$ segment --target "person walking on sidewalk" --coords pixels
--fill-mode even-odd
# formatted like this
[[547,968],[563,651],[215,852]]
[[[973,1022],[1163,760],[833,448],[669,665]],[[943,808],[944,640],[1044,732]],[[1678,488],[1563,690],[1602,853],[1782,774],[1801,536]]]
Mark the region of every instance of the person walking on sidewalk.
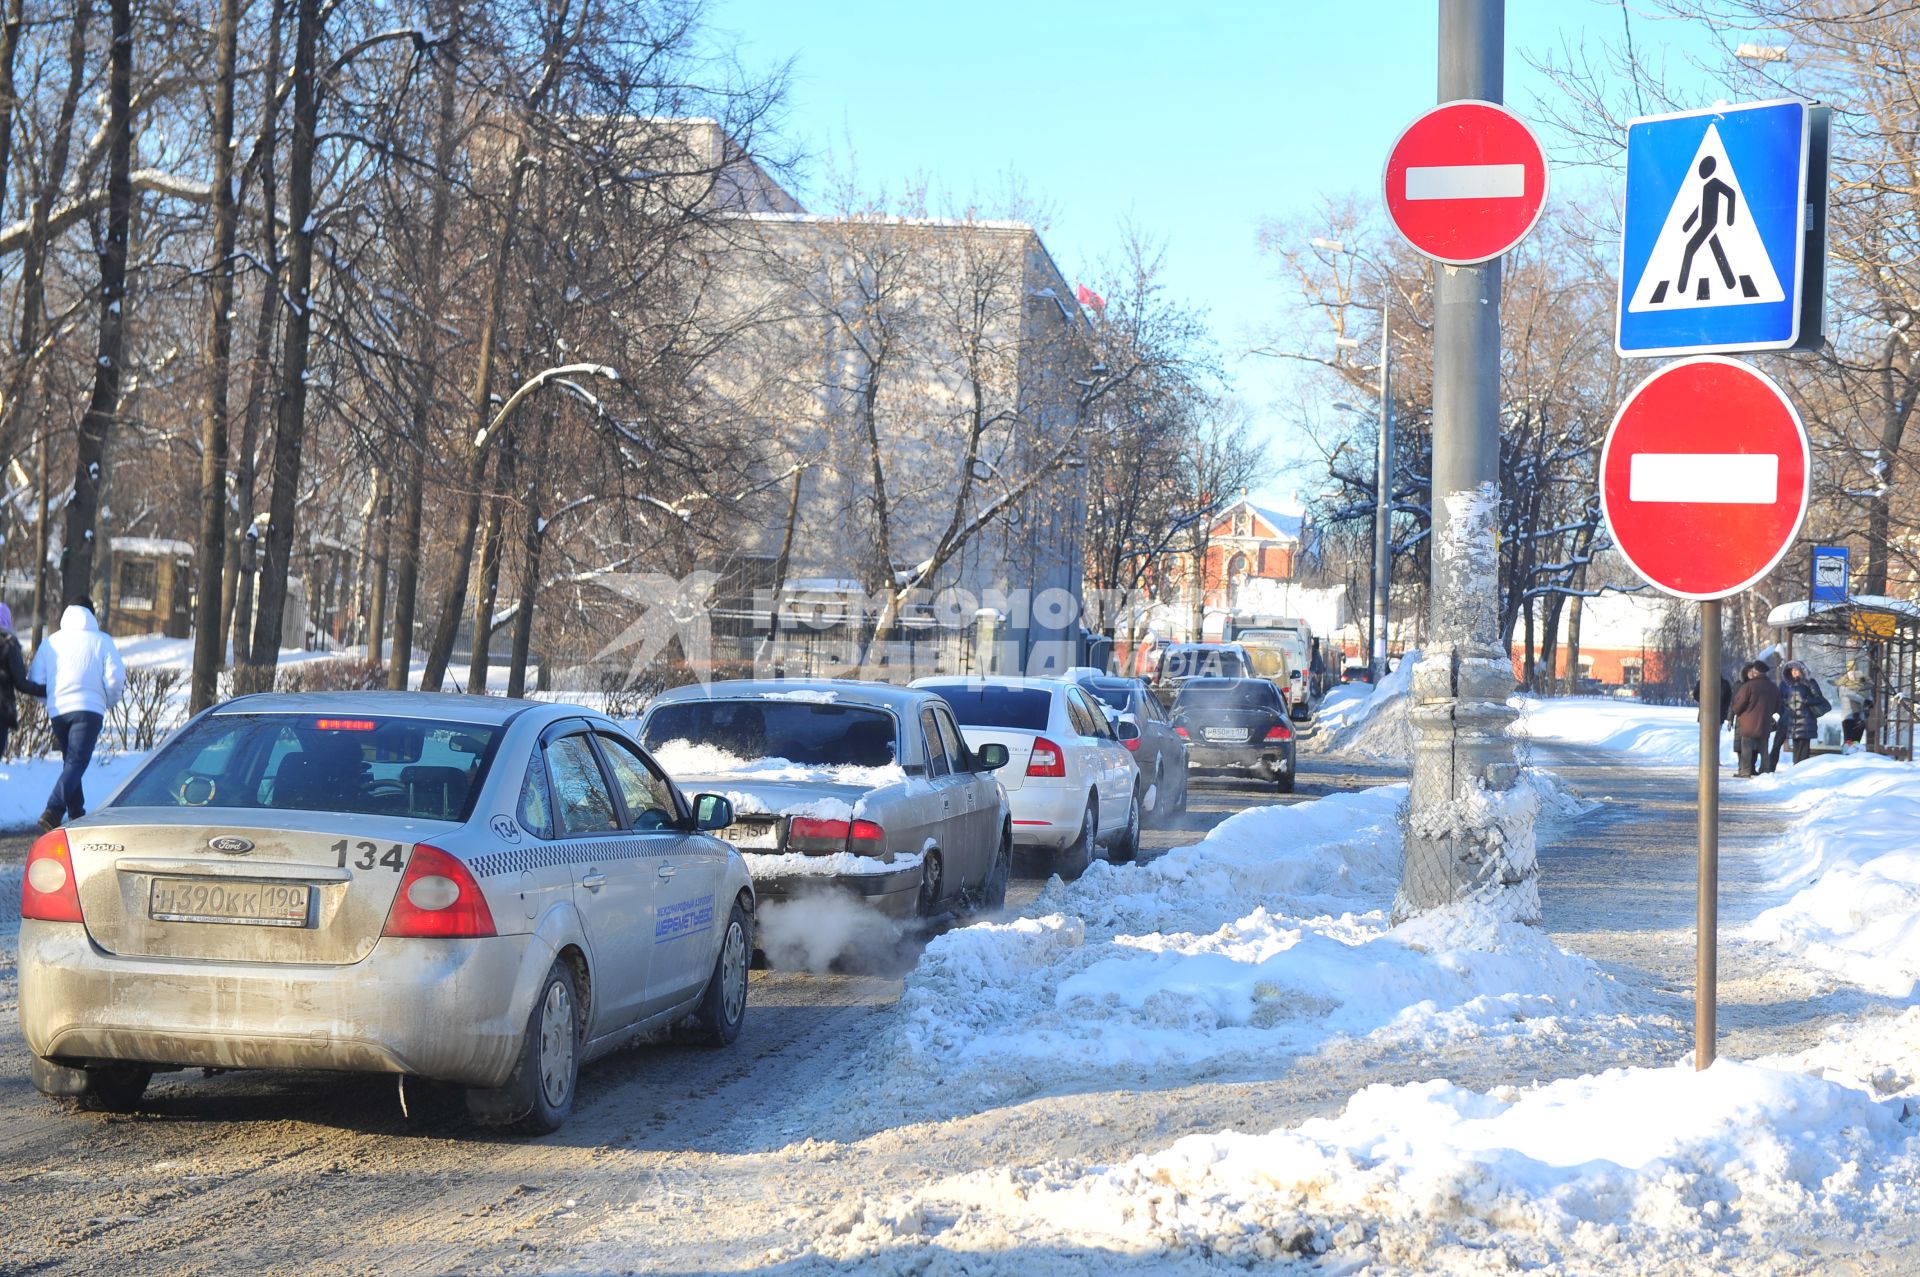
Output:
[[106,713],[119,701],[125,682],[125,667],[112,638],[101,631],[89,598],[83,597],[63,611],[59,630],[47,636],[34,655],[30,677],[45,685],[48,712],[53,739],[62,753],[63,764],[39,824],[48,830],[85,814],[82,779],[97,743]]
[[1780,688],[1781,694],[1779,735],[1782,740],[1791,743],[1793,761],[1797,766],[1810,756],[1812,739],[1818,734],[1818,719],[1831,710],[1831,705],[1804,663],[1796,660],[1787,663]]
[[20,644],[12,629],[12,617],[8,606],[0,602],[0,759],[7,758],[12,735],[19,723],[17,697],[20,692],[44,699],[47,691],[42,684],[33,680],[26,669]]
[[1779,708],[1779,693],[1764,664],[1752,661],[1742,670],[1742,681],[1733,696],[1729,709],[1736,730],[1737,777],[1746,778],[1755,776],[1757,760],[1763,762],[1769,734]]

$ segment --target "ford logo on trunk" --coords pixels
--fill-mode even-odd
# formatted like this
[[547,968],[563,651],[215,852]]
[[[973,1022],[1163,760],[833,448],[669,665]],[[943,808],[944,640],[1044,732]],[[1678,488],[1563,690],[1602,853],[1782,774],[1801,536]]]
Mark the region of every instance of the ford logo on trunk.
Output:
[[209,845],[213,850],[230,855],[244,854],[253,850],[255,845],[251,840],[236,836],[222,836],[210,840]]

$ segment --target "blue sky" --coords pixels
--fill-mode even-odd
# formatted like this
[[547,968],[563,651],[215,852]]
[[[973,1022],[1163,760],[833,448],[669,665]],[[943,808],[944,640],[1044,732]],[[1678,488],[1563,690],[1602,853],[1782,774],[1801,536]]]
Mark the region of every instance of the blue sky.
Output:
[[[1291,379],[1271,360],[1239,358],[1257,330],[1287,304],[1287,293],[1254,243],[1262,219],[1310,212],[1324,195],[1357,194],[1375,202],[1386,151],[1405,124],[1436,101],[1436,0],[1385,0],[1147,3],[1142,0],[968,0],[963,4],[881,0],[712,0],[711,25],[739,36],[749,67],[797,59],[785,134],[812,154],[799,184],[802,199],[817,198],[832,162],[854,157],[863,184],[897,189],[919,174],[959,199],[1002,191],[1011,172],[1052,211],[1044,238],[1065,273],[1092,275],[1117,244],[1123,219],[1166,246],[1166,281],[1172,294],[1209,312],[1228,369],[1278,452],[1288,455]],[[1617,3],[1588,0],[1509,0],[1506,101],[1520,112],[1552,88],[1520,56],[1584,39],[1591,48],[1619,38],[1623,12]],[[1703,46],[1702,34],[1635,9],[1630,12],[1641,51]]]

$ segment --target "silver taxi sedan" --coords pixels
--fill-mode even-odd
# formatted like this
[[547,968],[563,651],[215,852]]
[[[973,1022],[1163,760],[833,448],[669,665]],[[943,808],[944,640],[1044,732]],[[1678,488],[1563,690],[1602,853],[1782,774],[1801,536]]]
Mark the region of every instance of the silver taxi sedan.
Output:
[[574,706],[456,695],[356,692],[242,697],[199,715],[172,737],[98,810],[37,840],[25,866],[19,943],[20,1019],[38,1089],[101,1109],[137,1107],[153,1072],[184,1067],[325,1069],[412,1075],[464,1086],[474,1120],[540,1134],[558,1128],[570,1111],[580,1064],[653,1031],[681,1025],[718,1044],[733,1042],[743,1024],[756,899],[739,854],[706,832],[732,823],[725,797],[685,798],[629,735],[603,716]]

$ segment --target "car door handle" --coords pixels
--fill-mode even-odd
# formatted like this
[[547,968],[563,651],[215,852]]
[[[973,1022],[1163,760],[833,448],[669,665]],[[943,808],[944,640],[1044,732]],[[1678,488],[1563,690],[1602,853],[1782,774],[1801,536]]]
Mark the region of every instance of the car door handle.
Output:
[[582,886],[591,891],[596,891],[605,886],[607,881],[606,874],[599,872],[593,872],[584,876],[581,881]]
[[676,875],[677,869],[671,864],[661,864],[657,870],[657,876],[662,879],[669,879]]

